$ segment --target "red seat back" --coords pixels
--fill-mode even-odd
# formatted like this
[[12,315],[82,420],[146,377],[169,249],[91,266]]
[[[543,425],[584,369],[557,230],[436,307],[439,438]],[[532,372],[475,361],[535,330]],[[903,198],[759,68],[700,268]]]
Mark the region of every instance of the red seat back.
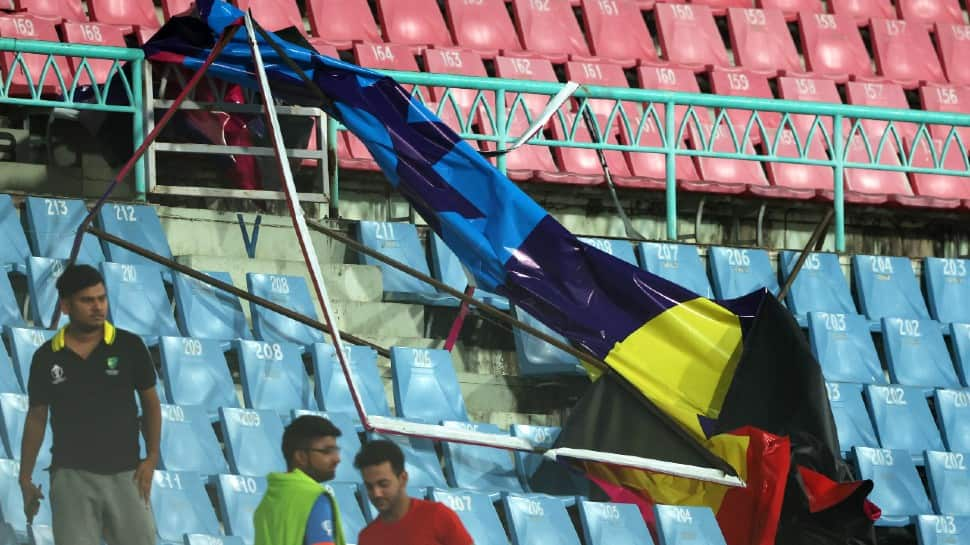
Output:
[[937,24],[934,34],[937,48],[947,80],[952,85],[970,85],[970,65],[967,61],[970,56],[970,25],[960,24],[956,25],[944,24]]
[[455,40],[459,46],[474,50],[486,58],[493,58],[501,53],[519,51],[523,49],[503,0],[478,0],[474,3],[463,0],[446,0],[445,5],[447,18],[451,25]]
[[89,15],[93,21],[106,24],[127,25],[150,28],[156,28],[160,26],[152,0],[127,0],[123,1],[111,0],[88,0]]
[[[694,75],[690,69],[664,66],[644,65],[638,68],[638,80],[641,88],[646,89],[694,93],[700,93],[700,89]],[[680,131],[688,106],[675,106],[675,125]],[[656,103],[652,105],[656,114],[656,118],[663,125],[665,118],[665,103]],[[694,111],[698,114],[702,122],[709,122],[711,113],[704,108],[694,107]],[[647,123],[654,123],[653,116],[647,111],[648,105],[644,104],[644,115],[648,117]],[[683,132],[682,137],[687,138],[686,128]],[[663,130],[662,126],[657,130]]]
[[[475,52],[467,50],[451,48],[440,48],[436,49],[426,49],[423,54],[426,71],[434,73],[468,75],[486,78],[488,77],[482,58]],[[452,88],[450,94],[452,98],[443,106],[449,113],[454,113],[454,105],[457,105],[463,117],[471,111],[478,91],[469,89]],[[431,91],[433,99],[440,102],[444,96],[446,89],[442,87],[433,87]],[[494,113],[494,94],[485,90],[483,94],[488,104]]]
[[929,29],[935,23],[964,24],[963,14],[958,0],[897,0],[898,17],[914,23],[922,23]]
[[[660,153],[638,152],[627,152],[627,156],[631,169],[631,173],[635,176],[657,180],[666,180],[666,155]],[[699,181],[700,177],[697,171],[692,157],[684,155],[678,155],[675,160],[675,176],[677,180],[690,181]],[[663,147],[664,138],[656,129],[656,124],[652,120],[648,120],[643,123],[639,136],[639,147]],[[618,134],[619,141],[625,145],[631,145],[631,141],[626,131],[620,130]],[[638,119],[635,127],[640,128],[640,123]],[[638,129],[634,128],[633,132],[635,136]]]
[[513,9],[517,21],[519,36],[524,47],[529,54],[546,58],[556,63],[564,63],[570,55],[590,56],[590,50],[569,4],[561,0],[512,0]]
[[[904,91],[900,85],[894,83],[862,82],[849,82],[846,87],[848,104],[900,109],[908,109],[909,105]],[[863,119],[861,122],[866,132],[878,138],[883,134],[889,122],[870,119]],[[914,136],[917,128],[915,124],[895,122],[894,126],[901,139]]]
[[872,76],[873,72],[870,59],[857,27],[851,16],[813,13],[804,13],[800,15],[799,22],[802,50],[805,56],[806,68],[817,76],[828,77],[844,82],[851,76]]
[[[750,160],[697,157],[701,180],[729,185],[746,185],[765,186],[770,185],[759,162]],[[751,155],[755,154],[752,142],[742,139],[743,127],[729,127],[725,122],[715,128],[711,124],[698,127],[694,124],[690,124],[690,142],[692,149],[698,150],[707,149],[714,152],[726,152],[730,153],[743,152]],[[738,141],[736,144],[731,135],[732,129]]]
[[242,10],[251,10],[255,22],[267,30],[275,32],[290,27],[296,28],[301,34],[305,35],[306,31],[302,16],[294,0],[235,0],[236,5]]
[[[721,69],[716,69],[711,72],[710,77],[713,92],[720,95],[766,98],[770,99],[774,98],[767,77],[742,69],[725,70]],[[745,127],[752,117],[752,111],[732,109],[726,112],[731,123],[736,126]],[[759,111],[758,117],[766,128],[777,128],[780,121],[781,114],[773,112]],[[761,137],[760,132],[756,124],[752,128],[752,136]]]
[[665,59],[677,65],[690,68],[696,72],[703,71],[707,66],[730,67],[726,49],[717,29],[710,7],[704,5],[688,4],[674,4],[658,3],[655,7],[655,15],[657,22],[658,36]]
[[[849,168],[845,170],[845,189],[859,193],[879,195],[914,195],[905,172]],[[890,140],[886,140],[880,154],[879,147],[879,141],[869,138],[867,152],[866,141],[857,133],[852,135],[846,150],[845,161],[861,163],[876,163],[884,165],[901,165],[898,155],[898,147]]]
[[[72,70],[64,57],[54,57],[54,61],[64,81],[62,86],[58,79],[54,66],[50,66],[44,75],[44,71],[49,56],[40,54],[23,54],[20,60],[16,60],[16,53],[5,51],[0,56],[0,65],[5,81],[12,73],[10,92],[14,95],[29,95],[33,86],[35,90],[38,86],[43,94],[61,94],[70,90],[73,79]],[[22,40],[33,40],[53,42],[59,42],[54,20],[21,13],[0,16],[0,37],[12,38]],[[29,71],[29,80],[26,72]]]
[[[545,59],[516,58],[499,56],[496,60],[496,73],[498,77],[510,79],[526,79],[538,81],[558,81],[551,62]],[[522,98],[528,110],[534,117],[539,115],[544,109],[549,100],[548,96],[524,94]],[[506,106],[511,110],[515,96],[508,94],[506,100]]]
[[382,42],[376,22],[366,0],[308,0],[306,5],[307,13],[313,35],[341,49],[351,49],[353,42],[376,43]]
[[[566,75],[569,80],[582,84],[613,87],[628,87],[627,80],[622,68],[618,65],[609,63],[577,62],[568,62],[566,66]],[[612,99],[590,99],[588,103],[594,114],[607,118],[616,107],[617,101]],[[639,110],[635,103],[623,101],[620,106],[626,113],[628,121],[632,122],[639,117]],[[616,123],[620,123],[618,111]]]
[[174,16],[176,16],[188,13],[195,5],[195,0],[162,0],[163,17],[167,21]]
[[[947,85],[926,85],[919,89],[922,108],[925,110],[957,113],[964,114],[970,114],[970,88]],[[930,127],[932,137],[947,140],[953,126],[944,125],[935,125]],[[963,127],[956,129],[965,146],[970,147],[970,127]]]
[[[356,63],[363,67],[385,70],[411,71],[416,72],[421,71],[409,46],[397,44],[355,44],[353,50]],[[431,95],[430,90],[422,86],[419,90],[421,96],[426,103],[431,101]],[[415,86],[404,84],[404,88],[411,92]]]
[[914,89],[922,82],[945,83],[942,67],[928,34],[923,25],[918,23],[914,24],[901,20],[873,19],[870,26],[870,32],[877,68],[880,75],[908,89]]
[[794,21],[798,19],[798,14],[802,12],[809,13],[824,13],[824,8],[820,0],[756,0],[756,4],[759,8],[766,9],[776,9],[781,10],[787,21]]
[[[121,47],[126,47],[124,36],[119,27],[95,23],[64,22],[63,25],[65,42],[72,43]],[[106,59],[87,59],[87,65],[91,68],[94,78],[93,82],[90,74],[80,66],[81,59],[76,57],[69,57],[68,61],[73,71],[78,74],[79,85],[95,83],[105,83],[110,73],[113,61]],[[122,62],[117,64],[116,71],[120,71],[123,66]]]
[[692,0],[692,3],[706,5],[712,9],[712,13],[719,16],[724,15],[732,8],[755,8],[753,0]]
[[804,72],[800,58],[781,12],[776,10],[770,10],[733,8],[728,11],[728,25],[736,64],[749,70],[772,76],[780,72]]
[[591,50],[594,55],[604,61],[617,63],[628,67],[636,65],[639,60],[655,61],[657,57],[656,47],[643,18],[636,0],[617,0],[606,2],[599,0],[582,0],[583,19]]
[[829,5],[829,9],[832,13],[845,16],[856,22],[857,26],[865,26],[871,18],[894,18],[895,14],[895,10],[890,0],[830,0]]
[[[766,164],[768,179],[774,186],[796,189],[811,189],[829,191],[834,191],[834,174],[832,168],[824,166],[777,162],[770,162]],[[779,133],[775,132],[767,136],[764,147],[775,146],[775,156],[790,158],[801,158],[804,154],[805,158],[824,160],[828,159],[825,146],[822,139],[818,137],[814,138],[807,144],[804,140],[805,136],[801,136],[802,141],[797,141],[791,131],[786,129]]]
[[[582,175],[601,175],[603,171],[597,152],[593,149],[581,148],[553,147],[552,150],[562,171]],[[573,114],[566,113],[564,116],[566,125],[565,130],[557,117],[553,117],[551,126],[554,139],[565,139],[569,131],[576,127],[573,140],[577,142],[592,142],[591,134],[583,118],[578,118]],[[605,151],[608,168],[614,176],[630,176],[630,171],[621,151]],[[606,141],[613,144],[618,142],[616,131],[614,131]],[[601,130],[605,125],[606,119],[597,118]]]
[[[913,140],[906,140],[905,145],[906,152],[911,159],[912,167],[929,168],[936,168],[936,160],[945,169],[957,171],[967,171],[966,156],[954,140],[944,154],[942,140],[921,138],[914,148]],[[939,174],[909,173],[915,195],[945,198],[970,199],[970,184],[966,183],[966,178]]]
[[48,17],[62,19],[68,21],[87,21],[88,19],[80,0],[17,0],[13,2],[16,9],[25,11],[31,15]]
[[[841,98],[833,80],[805,78],[781,77],[778,81],[780,95],[782,99],[809,102],[841,103]],[[802,115],[794,114],[790,116],[798,137],[802,141],[808,138],[808,134],[815,122],[817,116],[811,115]],[[834,138],[832,117],[821,116],[821,127],[815,128],[815,135],[821,138],[823,126],[829,141]]]
[[386,42],[416,46],[421,49],[425,46],[453,46],[454,44],[436,0],[377,0],[378,15]]

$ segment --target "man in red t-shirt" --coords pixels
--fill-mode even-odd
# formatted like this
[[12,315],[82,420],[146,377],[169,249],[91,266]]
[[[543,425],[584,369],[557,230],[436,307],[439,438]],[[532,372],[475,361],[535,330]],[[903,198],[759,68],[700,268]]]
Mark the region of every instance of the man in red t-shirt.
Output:
[[379,516],[359,534],[358,545],[383,545],[391,543],[398,545],[473,545],[473,541],[455,512],[443,504],[409,497],[406,490],[408,475],[404,468],[404,454],[395,443],[384,439],[366,443],[355,457],[354,465],[362,474],[370,501],[379,512]]

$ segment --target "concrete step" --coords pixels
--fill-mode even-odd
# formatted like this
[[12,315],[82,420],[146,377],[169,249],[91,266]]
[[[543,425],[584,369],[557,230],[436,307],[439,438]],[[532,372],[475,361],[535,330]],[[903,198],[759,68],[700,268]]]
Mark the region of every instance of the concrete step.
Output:
[[[459,341],[455,346],[452,352],[452,359],[457,372],[474,373],[494,376],[517,375],[518,371],[516,356],[514,351],[491,349],[468,345]],[[362,335],[364,339],[372,342],[382,347],[389,348],[394,346],[444,349],[445,339],[426,338],[422,337],[410,338]],[[386,358],[379,358],[379,364],[387,368],[390,364]]]

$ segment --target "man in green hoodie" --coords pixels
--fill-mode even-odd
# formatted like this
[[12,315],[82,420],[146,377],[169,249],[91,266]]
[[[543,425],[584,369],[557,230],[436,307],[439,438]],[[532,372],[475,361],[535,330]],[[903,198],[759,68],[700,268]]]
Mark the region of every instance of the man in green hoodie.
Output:
[[337,465],[340,461],[340,450],[335,441],[342,432],[328,420],[318,416],[305,415],[294,419],[285,429],[282,442],[282,451],[289,470],[285,473],[270,473],[267,477],[267,490],[254,514],[255,545],[345,545],[337,504],[332,496],[320,483],[333,479]]

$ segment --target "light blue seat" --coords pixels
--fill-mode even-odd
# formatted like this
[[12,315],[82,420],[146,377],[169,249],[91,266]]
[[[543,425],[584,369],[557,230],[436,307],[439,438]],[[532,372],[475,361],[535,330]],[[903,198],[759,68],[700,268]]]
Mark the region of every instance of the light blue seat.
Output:
[[0,194],[0,271],[26,273],[25,261],[31,254],[22,226],[20,218],[13,205],[11,197],[5,194]]
[[8,274],[0,269],[0,329],[4,326],[19,326],[26,325],[22,315],[13,289]]
[[[852,297],[846,277],[842,270],[837,253],[810,253],[792,284],[786,297],[787,306],[797,317],[804,317],[810,312],[819,312],[838,313],[855,315],[858,311]],[[779,253],[779,266],[782,277],[786,280],[791,274],[801,252],[786,250]]]
[[957,373],[963,386],[970,386],[970,324],[952,323],[949,329],[953,359]]
[[970,452],[970,389],[958,390],[951,390],[941,389],[934,392],[935,404],[939,425],[949,451]]
[[697,251],[697,247],[692,245],[652,242],[644,242],[637,245],[641,265],[644,269],[656,275],[668,280],[704,297],[713,298],[714,294],[704,266]]
[[126,265],[106,262],[101,264],[101,268],[109,300],[109,318],[116,326],[141,336],[150,347],[156,345],[160,336],[176,336],[180,335],[162,278],[158,270],[137,265]]
[[224,354],[218,341],[176,337],[162,337],[160,344],[161,365],[169,402],[176,405],[193,405],[200,406],[206,411],[211,421],[215,420],[218,407],[239,407],[239,402]]
[[509,545],[508,539],[489,495],[485,493],[471,490],[444,490],[436,488],[431,491],[431,500],[447,505],[456,513],[476,545]]
[[[141,204],[105,203],[96,216],[97,222],[104,231],[161,256],[172,259],[172,252],[154,206]],[[103,250],[108,261],[116,263],[137,265],[158,271],[166,282],[172,282],[172,271],[160,264],[118,246],[102,241]]]
[[503,493],[502,498],[502,505],[505,512],[505,520],[514,545],[580,545],[580,541],[562,501],[550,496],[535,494],[528,495],[509,493]]
[[876,521],[876,526],[905,526],[911,524],[916,516],[933,512],[930,502],[913,462],[907,451],[895,449],[874,449],[862,447],[854,447],[853,458],[858,469],[859,475],[862,479],[872,479],[874,486],[868,499],[879,506],[882,511],[882,517]]
[[915,319],[930,319],[929,314],[914,273],[910,259],[906,257],[856,255],[851,258],[856,294],[861,311],[871,320],[879,320],[885,317]]
[[[21,443],[27,414],[29,407],[28,396],[24,394],[5,393],[0,395],[0,416],[2,416],[2,426],[0,430],[6,448],[11,458],[19,462],[21,453]],[[49,420],[45,427],[45,435],[37,456],[34,473],[46,471],[50,465],[52,457],[52,435]]]
[[580,517],[586,545],[653,545],[653,540],[641,513],[636,505],[621,503],[595,502],[581,499],[578,504]]
[[[253,273],[247,273],[247,285],[249,293],[269,300],[293,311],[315,319],[317,315],[314,305],[316,298],[312,296],[304,277]],[[258,339],[270,342],[288,342],[303,346],[325,341],[322,332],[256,304],[250,303],[253,328]]]
[[283,418],[288,419],[292,410],[297,409],[317,410],[310,379],[305,370],[298,346],[288,343],[240,340],[235,343],[240,369],[240,374],[245,405],[249,408],[274,410]]
[[[176,319],[181,332],[190,337],[228,341],[236,339],[253,339],[240,301],[236,296],[182,274],[174,272],[174,295],[176,303]],[[204,272],[208,275],[225,283],[232,284],[232,279],[227,272]]]
[[373,440],[385,439],[393,442],[399,446],[404,454],[405,460],[405,469],[409,476],[408,486],[419,487],[430,487],[447,488],[448,486],[443,473],[432,441],[428,439],[389,434],[388,435],[372,433],[368,436]]
[[[28,529],[28,541],[30,545],[55,545],[52,526],[46,525],[33,524]],[[15,540],[13,543],[17,543]]]
[[195,533],[217,535],[221,533],[217,518],[204,487],[204,480],[200,475],[190,472],[174,472],[159,470],[154,473],[153,485],[151,491],[151,506],[154,514],[157,534],[160,543],[169,544],[183,544],[184,534]]
[[[558,375],[568,375],[583,376],[587,374],[578,359],[542,340],[515,327],[513,334],[519,371],[521,375],[529,376]],[[521,308],[513,307],[513,316],[522,322],[559,340],[568,345],[569,343],[563,336],[548,327]]]
[[[19,482],[20,463],[10,459],[0,459],[0,512],[1,522],[9,524],[15,532],[19,543],[27,542],[29,529],[24,512],[23,496]],[[49,497],[40,502],[40,510],[33,520],[34,525],[50,526],[52,521]],[[46,496],[50,489],[48,471],[34,473],[33,481],[42,488]]]
[[808,329],[811,348],[822,369],[825,379],[834,382],[871,383],[882,384],[887,383],[873,340],[868,321],[860,315],[852,314],[817,312],[808,313]]
[[[25,199],[26,233],[34,255],[59,259],[69,259],[77,229],[89,212],[82,201],[77,199],[61,199],[29,196]],[[95,265],[104,261],[104,255],[97,238],[87,232],[82,238],[82,242],[77,261],[79,263]]]
[[62,327],[68,323],[69,319],[65,314],[61,313],[56,327],[50,326],[54,310],[59,306],[59,295],[55,285],[64,270],[65,261],[42,257],[29,257],[26,262],[26,277],[29,296],[28,313],[35,326],[41,325],[55,329]]
[[12,362],[8,354],[4,343],[0,340],[0,393],[24,393],[24,389],[21,386]]
[[163,423],[162,427],[159,469],[178,472],[191,471],[207,477],[229,472],[228,466],[207,414],[202,406],[192,405],[178,406],[180,405],[162,404],[161,409]]
[[[436,233],[430,233],[429,242],[433,277],[458,291],[464,292],[468,285],[468,276],[458,257]],[[502,310],[509,310],[509,303],[507,298],[476,287],[474,294],[475,299]]]
[[[323,487],[327,489],[332,493],[340,511],[341,521],[345,539],[348,544],[357,544],[359,534],[366,526],[369,520],[366,516],[361,504],[362,495],[359,487],[356,483],[348,482],[331,481],[323,484]],[[340,464],[352,465],[346,460]]]
[[231,408],[219,408],[220,421],[231,471],[238,475],[263,476],[271,472],[286,471],[286,465],[280,449],[283,433],[283,428],[280,418],[274,411]]
[[626,240],[588,237],[577,237],[583,242],[595,248],[637,267],[638,265],[634,249],[632,243]]
[[915,463],[922,466],[924,450],[944,450],[942,439],[934,421],[922,389],[917,387],[897,386],[871,386],[866,386],[865,392],[871,417],[881,445],[884,449],[894,449],[905,450],[911,454]]
[[337,465],[334,481],[357,483],[362,482],[361,473],[353,467],[353,461],[356,455],[360,450],[362,445],[355,424],[347,414],[302,410],[295,410],[292,414],[293,419],[305,415],[311,415],[320,416],[327,419],[340,430],[341,436],[337,438],[337,445],[340,449],[342,462]]
[[185,534],[184,541],[179,544],[182,545],[208,545],[247,545],[242,539],[236,536],[229,536],[202,534],[194,534]]
[[962,452],[950,452],[926,451],[926,471],[931,499],[936,513],[952,515],[970,516],[970,464],[970,455]]
[[[450,483],[457,488],[493,493],[502,491],[522,493],[526,493],[517,475],[511,452],[507,450],[459,443],[442,442],[446,475]],[[450,428],[502,435],[509,435],[493,424],[445,421],[441,425]]]
[[[360,221],[356,232],[358,240],[366,246],[408,266],[426,275],[431,276],[426,255],[418,235],[416,226],[408,223]],[[439,306],[457,306],[458,302],[455,298],[438,292],[433,286],[371,257],[360,254],[361,264],[377,266],[382,272],[384,300],[389,301],[405,302]]]
[[970,270],[970,260],[946,258],[926,257],[923,262],[922,274],[926,290],[926,297],[930,313],[935,320],[945,323],[959,322],[964,323],[970,323],[970,306],[963,303],[970,300],[970,279],[967,274]]
[[[544,459],[543,455],[516,451],[514,455],[517,472],[521,481],[526,484],[529,491],[559,496],[589,496],[589,481],[579,473],[571,471],[561,464],[552,462],[543,464]],[[524,438],[533,445],[542,449],[552,448],[562,429],[558,427],[533,425],[512,424],[509,429],[512,436]]]
[[911,386],[960,388],[960,384],[938,322],[931,320],[903,319],[898,318],[882,318],[882,338],[890,375],[893,383]]
[[712,511],[708,507],[657,505],[654,508],[659,545],[725,545],[725,540]]
[[390,357],[395,405],[398,416],[408,419],[418,419],[427,422],[436,422],[440,420],[468,421],[469,419],[450,353],[444,350],[416,348],[392,347]]
[[874,448],[879,447],[877,437],[862,397],[862,385],[846,383],[827,383],[827,392],[833,416],[836,426],[841,452],[844,454],[850,451],[853,446],[862,446]]
[[22,391],[26,392],[30,369],[33,357],[38,348],[53,337],[56,332],[52,330],[28,328],[13,328],[7,327],[5,331],[9,342],[10,356],[13,361],[14,370],[20,383]]
[[267,482],[265,477],[255,477],[223,474],[219,475],[216,488],[221,519],[225,527],[226,534],[239,537],[248,545],[252,545],[255,541],[255,532],[253,520],[253,515],[266,491]]
[[945,515],[920,515],[917,519],[916,529],[918,545],[970,545],[970,517],[960,517]]
[[743,296],[759,289],[766,288],[773,294],[779,293],[778,275],[772,268],[768,252],[761,249],[749,249],[718,247],[711,247],[708,251],[708,257],[715,293],[719,299],[731,299]]
[[[311,356],[313,362],[315,395],[319,407],[329,413],[342,413],[348,415],[356,425],[360,420],[344,374],[332,345],[321,343],[313,344]],[[344,343],[345,356],[362,404],[368,415],[391,416],[390,410],[385,393],[383,381],[377,366],[377,352],[369,347],[357,346]]]

